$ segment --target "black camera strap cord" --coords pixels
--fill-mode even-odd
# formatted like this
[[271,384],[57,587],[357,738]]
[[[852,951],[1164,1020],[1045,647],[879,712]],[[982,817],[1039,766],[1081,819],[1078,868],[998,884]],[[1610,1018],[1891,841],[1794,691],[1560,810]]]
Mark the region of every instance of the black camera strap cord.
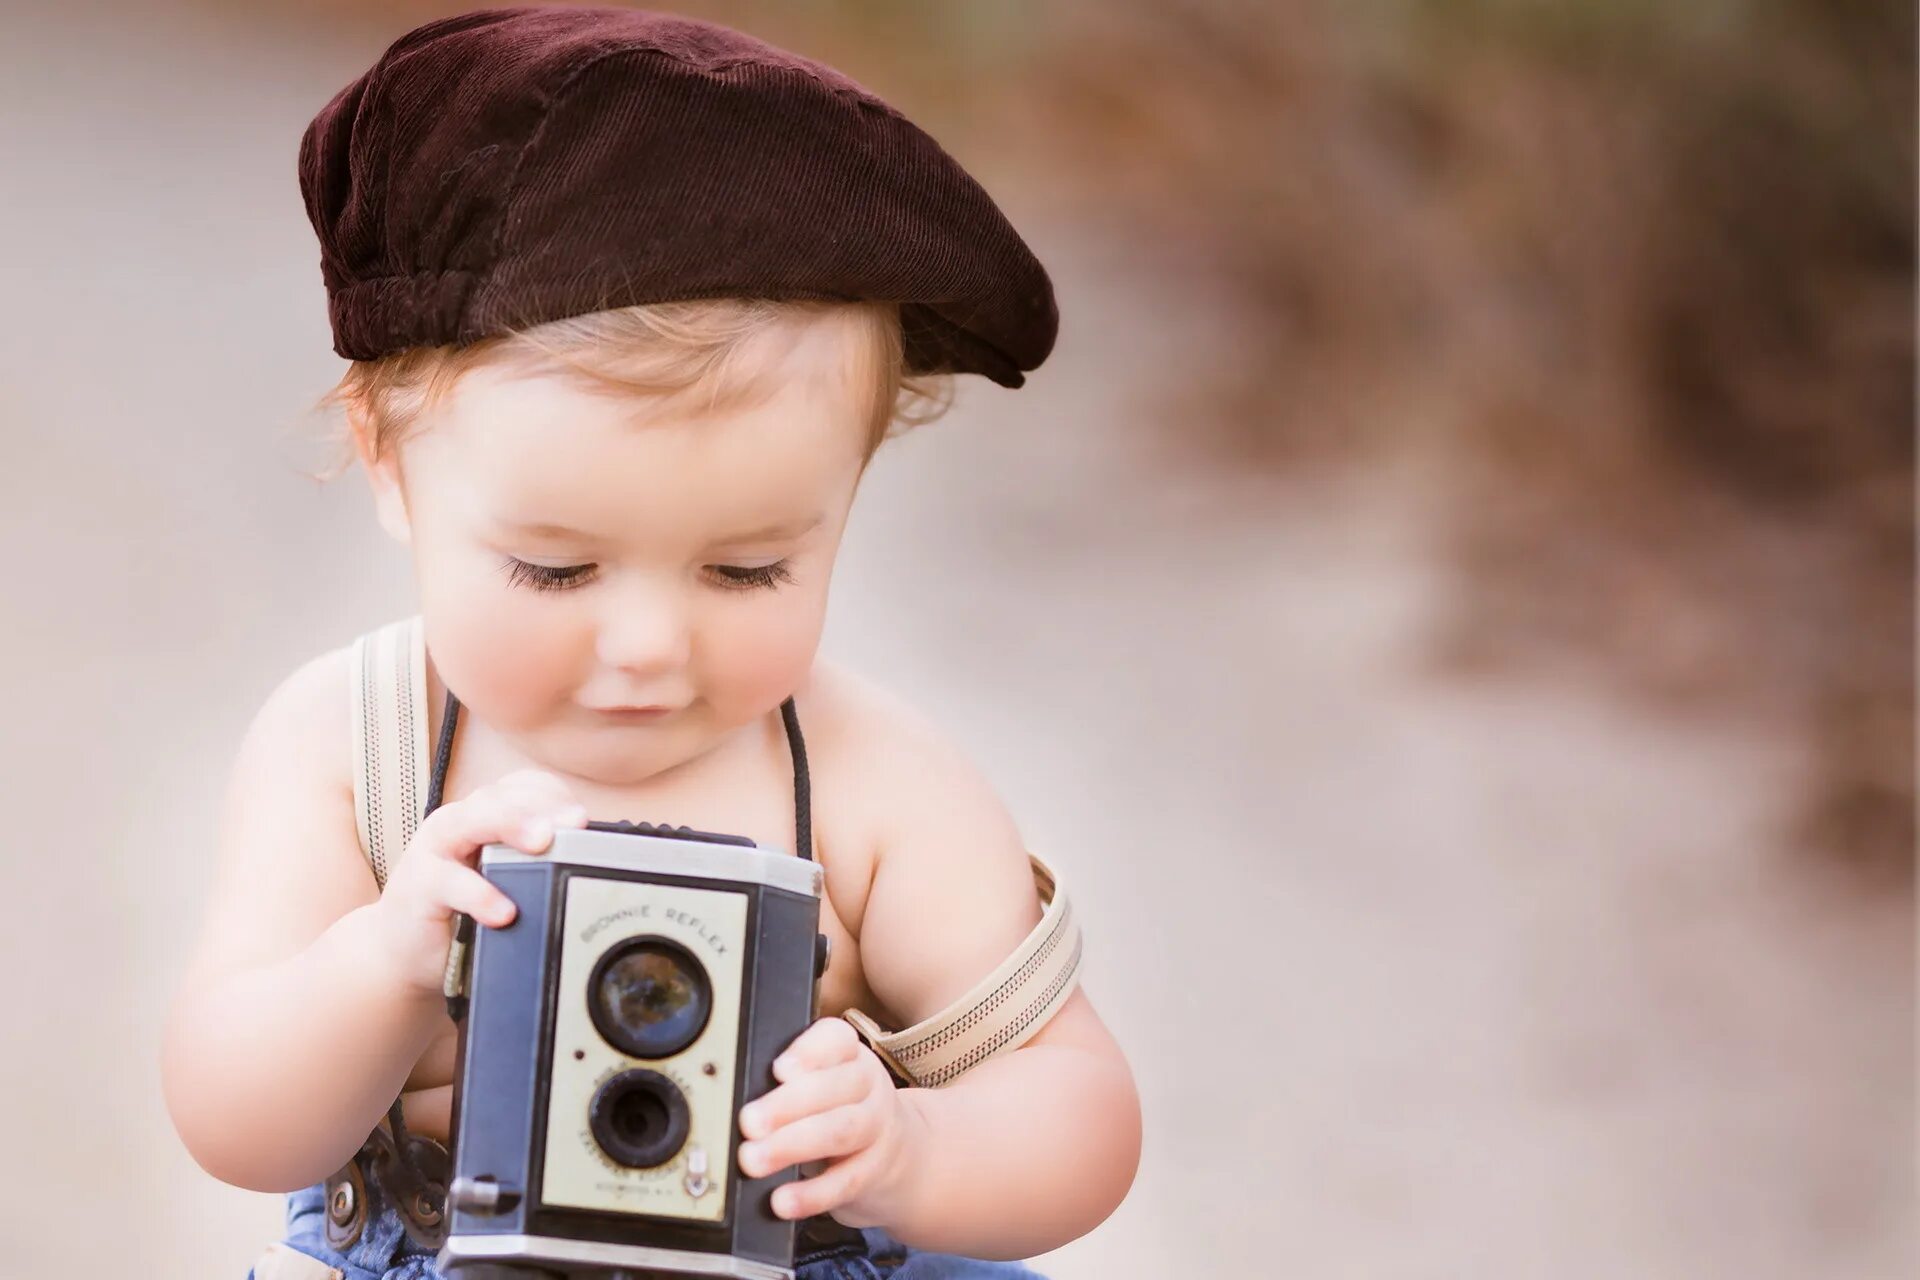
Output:
[[[435,1212],[444,1224],[444,1187],[434,1187],[415,1161],[406,1129],[401,1099],[396,1097],[387,1115],[398,1166],[407,1186],[392,1189],[400,1203],[413,1206],[423,1198],[431,1201]],[[805,747],[792,696],[780,705],[792,763],[795,804],[796,853],[801,859],[812,861],[810,801],[810,784]],[[422,820],[441,805],[461,705],[450,689],[446,696],[442,721],[435,748],[429,787],[422,814]],[[456,917],[455,938],[460,943],[470,942],[475,922],[463,912]],[[449,1151],[454,1137],[449,1134]]]

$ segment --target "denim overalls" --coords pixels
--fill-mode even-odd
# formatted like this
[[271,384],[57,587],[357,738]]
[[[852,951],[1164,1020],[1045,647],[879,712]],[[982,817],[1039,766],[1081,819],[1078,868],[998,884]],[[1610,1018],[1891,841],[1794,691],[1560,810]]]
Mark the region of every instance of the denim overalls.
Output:
[[[248,1277],[253,1280],[352,1280],[434,1280],[442,1275],[433,1265],[435,1250],[410,1239],[398,1212],[372,1187],[366,1222],[359,1240],[343,1254],[326,1241],[327,1206],[325,1184],[315,1184],[287,1197],[287,1239],[279,1248],[290,1248],[335,1270],[331,1277],[324,1269],[277,1271],[265,1263]],[[1039,1280],[1037,1274],[1019,1263],[983,1261],[954,1255],[929,1253],[904,1246],[878,1228],[844,1229],[847,1243],[808,1248],[809,1231],[802,1227],[796,1280]]]
[[[257,1261],[247,1280],[441,1280],[434,1261],[440,1235],[448,1157],[440,1143],[401,1130],[397,1147],[392,1129],[375,1130],[351,1163],[333,1176],[286,1197],[287,1235]],[[908,1248],[878,1228],[850,1229],[822,1214],[798,1224],[795,1280],[1040,1280],[1036,1273],[1019,1263],[987,1261]],[[809,792],[804,745],[791,698],[781,706],[794,767],[797,854],[811,858]],[[449,691],[424,811],[429,813],[440,803],[460,705]]]

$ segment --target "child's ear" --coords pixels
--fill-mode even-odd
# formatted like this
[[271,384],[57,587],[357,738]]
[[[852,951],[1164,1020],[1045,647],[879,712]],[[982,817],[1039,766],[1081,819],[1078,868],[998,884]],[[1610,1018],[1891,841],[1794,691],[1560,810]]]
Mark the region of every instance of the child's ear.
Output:
[[410,544],[411,532],[403,483],[400,472],[397,447],[389,446],[377,459],[374,454],[374,434],[371,428],[356,417],[351,420],[351,432],[356,453],[370,484],[379,522],[390,535],[402,544]]

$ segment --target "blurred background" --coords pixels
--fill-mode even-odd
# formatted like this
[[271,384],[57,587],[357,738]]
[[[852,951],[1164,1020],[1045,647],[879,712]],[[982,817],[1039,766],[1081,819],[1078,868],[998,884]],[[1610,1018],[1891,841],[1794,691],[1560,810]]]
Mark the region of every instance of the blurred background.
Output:
[[[840,67],[925,126],[993,192],[1054,275],[1064,321],[1057,353],[1017,394],[972,379],[951,416],[883,448],[850,525],[825,648],[928,709],[1000,785],[1030,840],[1070,875],[1090,929],[1087,986],[1133,1057],[1148,1139],[1134,1194],[1104,1227],[1039,1263],[1058,1280],[1137,1276],[1871,1278],[1914,1273],[1913,531],[1914,11],[1883,0],[1319,0],[682,5]],[[5,1092],[13,1156],[0,1167],[6,1274],[239,1278],[281,1225],[279,1202],[207,1178],[172,1135],[156,1079],[158,1030],[197,918],[227,763],[260,700],[295,665],[413,607],[405,560],[377,530],[359,477],[318,484],[314,401],[339,374],[293,162],[306,120],[399,33],[460,4],[0,1],[0,398],[10,598],[1,646],[14,833],[7,859]],[[352,1043],[287,1046],[352,1063]]]

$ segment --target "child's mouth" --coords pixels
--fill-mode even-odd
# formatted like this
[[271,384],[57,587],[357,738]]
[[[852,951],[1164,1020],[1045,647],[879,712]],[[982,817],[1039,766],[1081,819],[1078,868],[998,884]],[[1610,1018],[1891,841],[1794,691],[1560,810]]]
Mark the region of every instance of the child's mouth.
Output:
[[660,719],[673,713],[674,708],[662,707],[617,707],[615,708],[592,708],[599,715],[620,722],[642,723]]

